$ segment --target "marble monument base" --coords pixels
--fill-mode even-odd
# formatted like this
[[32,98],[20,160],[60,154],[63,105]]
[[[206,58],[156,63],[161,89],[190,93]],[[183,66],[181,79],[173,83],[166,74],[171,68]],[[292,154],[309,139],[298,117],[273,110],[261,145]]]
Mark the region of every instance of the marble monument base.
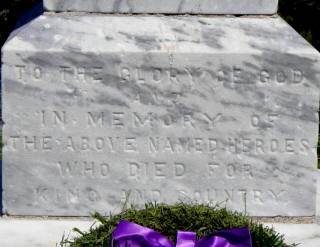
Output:
[[315,176],[317,157],[320,62],[319,53],[312,47],[280,17],[154,16],[118,16],[87,14],[55,14],[49,13],[39,17],[13,33],[2,49],[3,117],[4,122],[3,133],[5,142],[3,150],[3,197],[4,213],[8,215],[87,216],[94,211],[105,213],[118,208],[128,197],[131,204],[142,205],[149,200],[171,204],[179,201],[216,204],[224,202],[229,209],[245,212],[252,216],[315,216],[316,184]]
[[[5,217],[0,219],[0,242],[2,247],[14,247],[37,246],[42,247],[55,246],[61,242],[63,236],[71,238],[78,235],[71,230],[76,227],[83,231],[88,231],[94,222],[87,219],[43,219],[9,218]],[[287,243],[290,244],[295,243],[300,244],[301,247],[319,247],[320,241],[320,225],[312,224],[300,224],[266,223],[265,225],[272,227],[278,232],[284,235]]]

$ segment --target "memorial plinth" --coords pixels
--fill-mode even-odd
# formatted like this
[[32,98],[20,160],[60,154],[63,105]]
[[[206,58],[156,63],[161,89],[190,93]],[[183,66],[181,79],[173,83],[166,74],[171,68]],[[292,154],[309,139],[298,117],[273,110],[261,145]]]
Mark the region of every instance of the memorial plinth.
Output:
[[320,68],[319,53],[313,48],[279,17],[214,17],[192,16],[122,16],[52,13],[43,15],[20,29],[8,40],[3,49],[3,79],[4,161],[4,212],[10,215],[43,215],[82,216],[97,211],[103,213],[116,210],[126,200],[134,204],[141,205],[148,201],[174,203],[179,201],[218,204],[255,216],[312,216],[316,214],[316,180],[317,146]]
[[96,1],[86,0],[74,0],[70,1],[66,0],[44,0],[44,8],[48,11],[57,11],[64,12],[66,11],[102,13],[137,13],[143,14],[147,13],[160,14],[158,13],[167,14],[275,14],[277,11],[278,0],[195,0],[157,0],[159,1],[151,0],[100,0]]

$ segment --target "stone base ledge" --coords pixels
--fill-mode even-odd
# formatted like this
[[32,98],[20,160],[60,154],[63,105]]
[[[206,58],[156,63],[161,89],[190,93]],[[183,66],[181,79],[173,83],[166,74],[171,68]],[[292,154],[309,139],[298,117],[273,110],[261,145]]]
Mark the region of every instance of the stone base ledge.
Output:
[[320,245],[320,225],[314,224],[288,224],[277,223],[273,224],[265,224],[268,226],[272,227],[278,232],[284,235],[286,240],[288,244],[292,244],[295,243],[300,245],[297,246],[304,247],[319,247]]
[[107,13],[156,13],[179,14],[191,13],[194,14],[273,14],[277,12],[278,0],[233,0],[229,1],[223,0],[199,0],[195,1],[185,0],[163,0],[159,1],[149,0],[132,0],[128,1],[116,0],[93,1],[83,0],[75,0],[71,1],[63,0],[44,0],[44,9],[50,11],[80,11],[84,12]]
[[88,230],[93,223],[92,221],[83,219],[79,220],[71,219],[53,219],[55,220],[47,219],[42,219],[36,218],[34,219],[3,217],[0,220],[0,241],[2,247],[13,247],[36,246],[42,247],[49,246],[56,246],[61,241],[63,236],[68,236],[72,238],[75,234],[72,230],[75,226],[81,230]]
[[[51,219],[31,218],[24,218],[2,217],[0,220],[0,241],[2,247],[47,246],[56,246],[61,240],[63,236],[68,236],[71,238],[75,236],[75,233],[71,230],[76,227],[83,231],[87,231],[94,223],[93,221],[85,218],[55,218]],[[286,239],[289,244],[294,243],[300,244],[299,247],[316,247],[320,246],[320,225],[312,224],[302,224],[266,223],[266,225],[272,227],[281,234],[284,234]]]

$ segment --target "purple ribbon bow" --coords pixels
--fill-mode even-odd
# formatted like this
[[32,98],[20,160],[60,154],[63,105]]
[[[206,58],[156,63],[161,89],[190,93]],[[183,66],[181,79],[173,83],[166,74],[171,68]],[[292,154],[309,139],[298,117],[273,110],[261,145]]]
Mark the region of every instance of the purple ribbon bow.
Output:
[[[174,243],[164,236],[157,232],[153,230],[134,223],[122,220],[118,225],[112,234],[112,246],[117,247],[174,247]],[[178,231],[177,238],[177,242],[176,247],[252,247],[251,237],[250,232],[248,228],[234,228],[236,229],[225,230],[216,232],[208,236],[204,237],[197,241],[196,240],[196,233],[192,232]]]

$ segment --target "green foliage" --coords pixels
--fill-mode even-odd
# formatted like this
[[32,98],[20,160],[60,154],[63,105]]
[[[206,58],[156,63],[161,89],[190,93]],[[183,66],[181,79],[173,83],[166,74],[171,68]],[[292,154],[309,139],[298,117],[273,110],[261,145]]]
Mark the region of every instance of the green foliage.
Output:
[[226,229],[237,227],[249,227],[252,235],[253,243],[253,247],[288,247],[297,245],[288,245],[284,243],[283,237],[270,228],[266,227],[261,224],[255,223],[247,217],[238,213],[230,212],[223,208],[213,207],[202,205],[188,205],[180,203],[172,206],[161,204],[154,204],[150,203],[145,205],[145,208],[141,210],[132,209],[128,209],[117,215],[111,215],[107,217],[103,217],[96,213],[93,217],[102,224],[98,227],[91,227],[90,232],[84,233],[78,229],[74,229],[80,236],[73,240],[62,239],[61,246],[82,247],[108,247],[111,239],[111,234],[121,219],[124,219],[153,229],[161,233],[174,241],[178,230],[195,231],[199,238],[211,232]]

